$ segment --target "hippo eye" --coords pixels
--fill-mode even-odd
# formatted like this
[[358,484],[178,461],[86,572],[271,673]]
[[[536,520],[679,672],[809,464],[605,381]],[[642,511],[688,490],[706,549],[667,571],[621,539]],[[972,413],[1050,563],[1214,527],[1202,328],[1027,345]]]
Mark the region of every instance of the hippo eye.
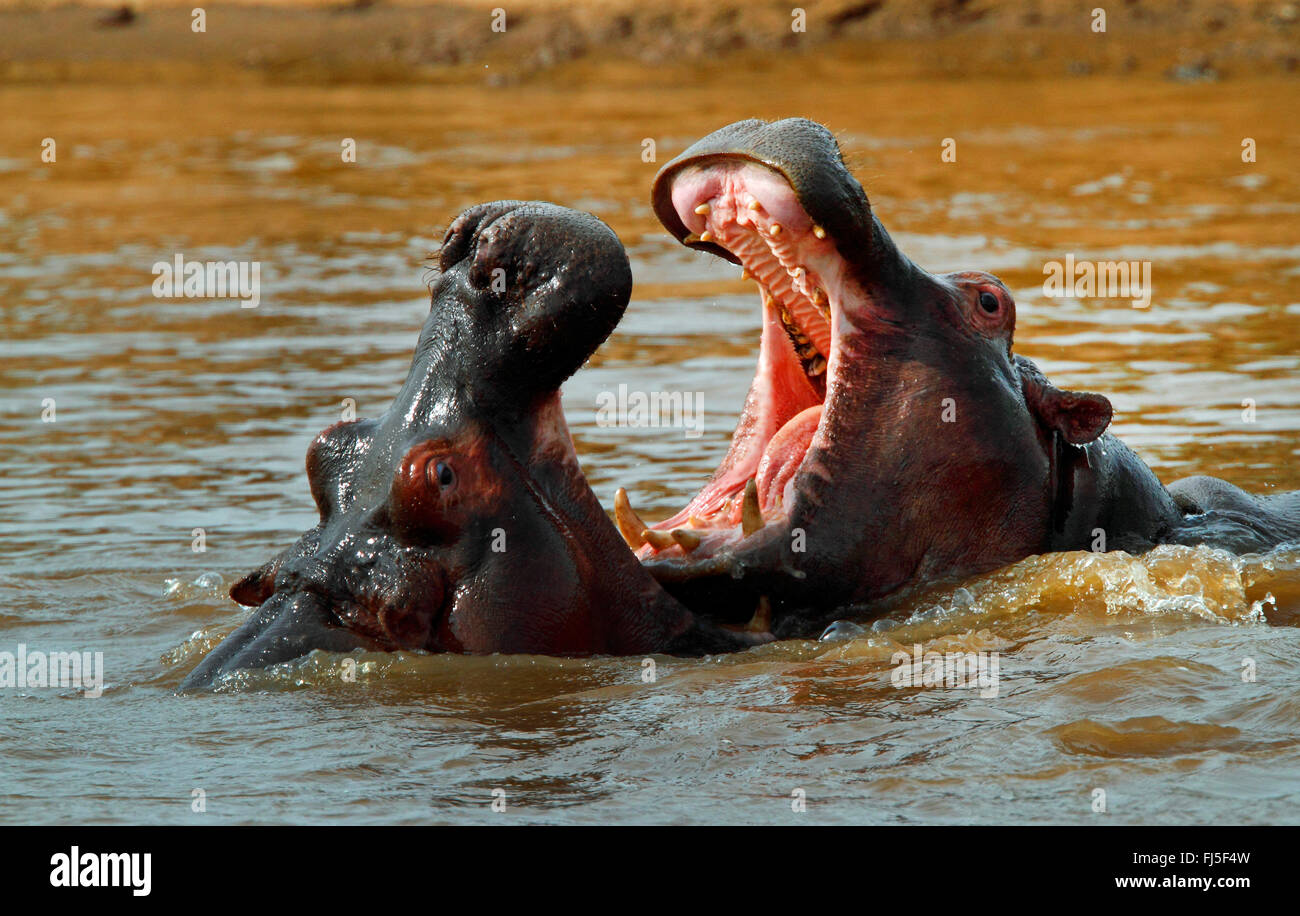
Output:
[[449,463],[442,461],[427,465],[427,472],[431,482],[445,489],[453,485],[456,478],[454,472]]
[[996,295],[987,291],[982,291],[979,295],[979,305],[986,313],[994,314],[1000,309],[1000,301]]

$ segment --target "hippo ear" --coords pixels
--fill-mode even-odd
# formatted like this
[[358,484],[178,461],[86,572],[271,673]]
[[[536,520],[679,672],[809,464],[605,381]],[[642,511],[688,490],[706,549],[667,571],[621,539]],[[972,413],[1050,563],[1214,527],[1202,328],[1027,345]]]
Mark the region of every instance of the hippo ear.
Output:
[[1020,371],[1023,389],[1027,405],[1041,423],[1048,428],[1058,431],[1067,442],[1077,445],[1085,444],[1098,438],[1110,424],[1113,416],[1113,408],[1109,400],[1100,394],[1065,390],[1052,385],[1032,361],[1017,356],[1017,366]]
[[241,605],[249,607],[258,607],[266,601],[274,591],[274,581],[284,555],[282,554],[269,561],[261,567],[246,575],[232,586],[229,593],[231,598]]

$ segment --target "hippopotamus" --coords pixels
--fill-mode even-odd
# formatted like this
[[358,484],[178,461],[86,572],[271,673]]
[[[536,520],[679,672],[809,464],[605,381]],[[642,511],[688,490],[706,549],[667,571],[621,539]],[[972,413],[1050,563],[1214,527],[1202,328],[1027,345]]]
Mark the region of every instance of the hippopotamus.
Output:
[[778,635],[791,635],[842,608],[869,609],[927,583],[981,574],[1038,553],[1087,549],[1142,551],[1162,543],[1206,544],[1238,552],[1258,551],[1300,537],[1300,492],[1258,498],[1214,477],[1193,477],[1165,487],[1133,451],[1107,430],[1114,412],[1106,396],[1056,387],[1031,361],[1012,352],[1017,305],[1004,282],[982,270],[933,275],[904,255],[881,224],[828,129],[805,119],[737,122],[708,135],[661,168],[653,184],[652,207],[665,228],[684,245],[736,262],[760,289],[762,317],[758,367],[729,449],[711,479],[679,513],[647,526],[620,491],[616,507],[620,529],[649,572],[688,605],[743,620],[760,602],[771,606]]
[[189,674],[182,687],[206,687],[228,672],[289,661],[316,649],[335,651],[402,649],[467,653],[626,654],[657,652],[687,655],[736,649],[771,636],[714,628],[667,594],[629,552],[582,476],[562,410],[558,388],[612,332],[630,300],[631,274],[626,252],[614,233],[595,217],[546,203],[503,201],[474,206],[451,223],[439,253],[431,309],[420,335],[407,379],[388,410],[379,417],[334,424],[318,435],[307,450],[306,472],[320,521],[287,549],[233,586],[230,595],[256,611]]

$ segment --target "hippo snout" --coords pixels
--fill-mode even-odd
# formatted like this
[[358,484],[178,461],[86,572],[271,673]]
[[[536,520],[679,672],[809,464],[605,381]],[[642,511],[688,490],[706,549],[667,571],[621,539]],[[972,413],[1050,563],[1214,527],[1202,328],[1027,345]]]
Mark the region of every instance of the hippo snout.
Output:
[[475,206],[456,219],[447,232],[440,255],[441,278],[434,290],[434,309],[466,310],[476,326],[475,348],[481,389],[490,397],[505,391],[513,396],[550,393],[579,367],[616,327],[631,296],[632,278],[628,257],[616,234],[595,216],[543,202],[501,201]]
[[265,667],[296,659],[315,649],[345,653],[371,644],[364,637],[335,625],[328,604],[318,593],[305,591],[276,592],[262,604],[252,616],[205,658],[185,679],[181,689],[209,688],[222,676],[239,669]]

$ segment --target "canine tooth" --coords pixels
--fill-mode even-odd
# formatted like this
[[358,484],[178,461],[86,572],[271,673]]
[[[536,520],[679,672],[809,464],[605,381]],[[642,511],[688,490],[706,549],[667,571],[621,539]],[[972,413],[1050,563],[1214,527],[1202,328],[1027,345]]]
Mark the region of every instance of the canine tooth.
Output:
[[708,242],[712,241],[712,234],[706,230],[699,234],[699,240],[702,242]]
[[689,553],[698,547],[702,539],[700,535],[682,528],[678,528],[671,531],[671,538],[684,549],[683,550]]
[[706,215],[710,213],[711,209],[710,205],[707,203],[701,203],[694,209],[694,213],[701,215]]
[[812,231],[816,238],[823,239],[826,237],[826,231],[819,225],[813,223]]
[[770,632],[771,626],[771,604],[769,598],[764,595],[759,597],[755,611],[750,621],[745,625],[744,629],[749,632],[757,632],[761,633]]
[[825,359],[819,354],[810,362],[807,372],[811,376],[816,376],[825,372],[827,364]]
[[755,199],[750,201],[748,205],[748,209],[752,211],[757,211],[761,209],[761,203]]
[[782,231],[782,226],[778,223],[773,223],[769,229],[769,234],[774,237],[776,237],[780,235]]
[[626,489],[619,487],[615,495],[615,520],[620,533],[631,549],[636,550],[643,546],[647,541],[644,534],[648,528],[632,509]]
[[669,533],[652,529],[645,529],[641,533],[645,540],[649,543],[657,550],[661,550],[671,546],[677,542]]
[[754,478],[750,478],[746,483],[744,493],[742,508],[742,530],[745,538],[760,530],[764,527],[764,522],[759,505],[756,483]]

